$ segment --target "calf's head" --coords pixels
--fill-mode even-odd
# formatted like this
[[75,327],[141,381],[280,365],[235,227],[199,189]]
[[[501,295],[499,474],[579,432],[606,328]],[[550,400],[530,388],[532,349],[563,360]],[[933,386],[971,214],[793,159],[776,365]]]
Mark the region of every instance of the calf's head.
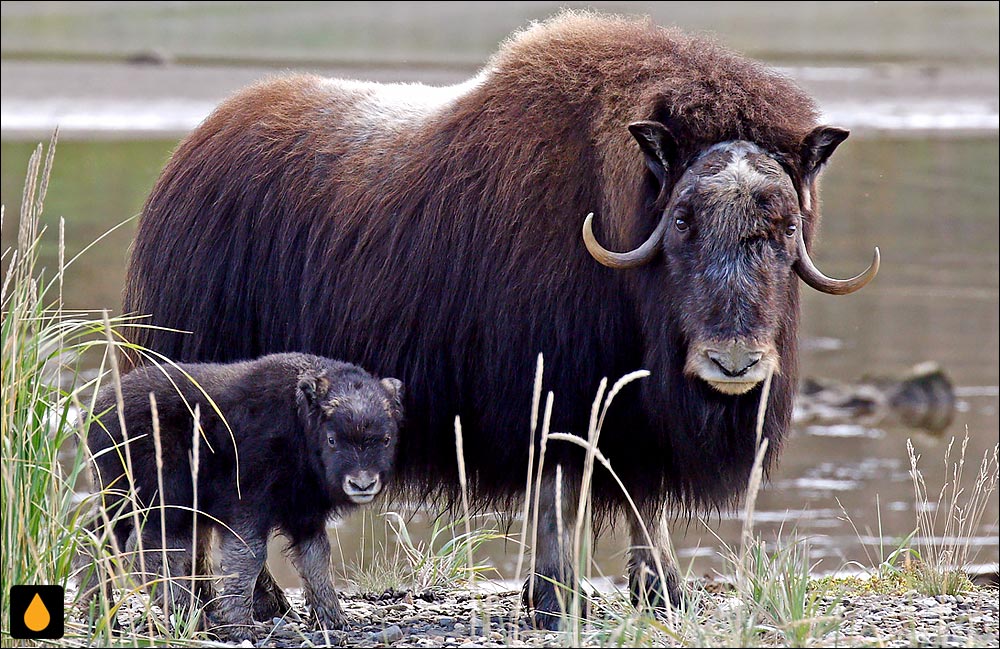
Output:
[[402,384],[398,379],[388,378],[378,380],[359,370],[343,372],[316,372],[310,369],[299,377],[296,400],[317,469],[323,477],[329,493],[334,500],[363,504],[371,502],[383,488],[394,469],[399,426],[402,420]]
[[584,222],[583,237],[590,254],[606,266],[623,269],[645,265],[662,256],[663,263],[656,266],[659,295],[686,342],[685,375],[702,380],[721,393],[736,395],[749,391],[773,372],[781,372],[780,330],[790,310],[796,308],[794,285],[798,278],[819,291],[842,295],[860,289],[876,275],[879,264],[878,248],[869,270],[847,281],[829,278],[816,269],[808,254],[804,232],[814,221],[812,202],[816,174],[840,142],[847,137],[847,130],[820,126],[805,138],[797,159],[768,152],[750,141],[719,142],[682,161],[677,144],[667,127],[659,122],[636,122],[629,127],[640,146],[659,193],[651,203],[661,213],[655,231],[640,247],[625,253],[609,252],[595,240],[591,214]]

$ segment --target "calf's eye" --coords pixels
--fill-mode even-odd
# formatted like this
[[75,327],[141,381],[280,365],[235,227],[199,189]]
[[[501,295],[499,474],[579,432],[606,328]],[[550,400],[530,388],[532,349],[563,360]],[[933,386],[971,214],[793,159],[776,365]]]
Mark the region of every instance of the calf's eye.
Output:
[[384,436],[382,441],[384,446],[387,447],[390,445],[391,441],[391,437],[389,435],[385,435],[387,436]]
[[328,436],[328,442],[330,446],[336,446],[336,439],[334,436],[330,436],[329,438]]
[[797,229],[796,224],[792,223],[787,225],[785,229],[785,236],[792,237],[796,233]]

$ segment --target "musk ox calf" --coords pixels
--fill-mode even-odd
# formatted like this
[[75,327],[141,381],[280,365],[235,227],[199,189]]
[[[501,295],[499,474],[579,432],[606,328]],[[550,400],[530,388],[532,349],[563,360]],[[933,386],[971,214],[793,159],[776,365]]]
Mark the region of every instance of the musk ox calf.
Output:
[[[521,503],[529,457],[531,388],[537,354],[545,354],[545,389],[556,393],[551,429],[584,436],[598,383],[644,367],[651,377],[624,388],[608,411],[600,444],[653,531],[653,548],[634,519],[629,574],[636,600],[678,601],[675,579],[645,578],[668,548],[663,516],[730,505],[744,490],[756,455],[756,418],[766,377],[772,377],[763,429],[771,466],[789,424],[796,385],[800,282],[828,294],[853,293],[874,277],[878,262],[856,278],[839,280],[822,275],[809,256],[820,222],[818,177],[848,131],[821,123],[815,102],[787,77],[714,44],[642,21],[572,12],[532,26],[506,41],[475,78],[450,88],[328,79],[307,75],[275,77],[244,90],[220,105],[174,152],[143,209],[128,270],[123,307],[157,325],[131,331],[133,341],[177,359],[222,362],[292,349],[342,358],[407,383],[407,425],[401,433],[400,480],[415,494],[457,497],[458,486],[453,427],[460,416],[471,496],[480,507]],[[576,580],[559,569],[573,562],[560,554],[573,543],[558,534],[574,528],[575,508],[566,507],[558,526],[553,471],[561,464],[569,503],[585,459],[573,443],[550,443],[542,483],[533,605],[538,625],[556,626],[560,604],[552,582]],[[629,510],[617,485],[599,468],[593,484],[594,513],[607,519]]]
[[[162,575],[161,498],[169,575],[174,578],[167,586],[170,606],[187,606],[191,587],[208,607],[211,624],[237,640],[252,636],[252,618],[266,619],[289,612],[290,605],[264,567],[269,533],[276,529],[289,538],[291,555],[304,583],[306,600],[316,620],[326,627],[342,626],[344,619],[330,575],[330,549],[326,533],[327,518],[373,500],[393,471],[401,411],[402,383],[393,377],[378,380],[354,365],[304,354],[277,354],[235,364],[196,364],[140,368],[122,378],[123,411],[119,414],[114,386],[106,386],[98,395],[95,411],[100,417],[89,429],[88,443],[95,459],[95,485],[105,491],[105,505],[114,517],[114,531],[119,547],[134,553],[140,540],[134,529],[128,490],[133,484],[143,523],[141,561],[132,559],[134,568],[144,567],[147,580]],[[210,580],[189,581],[194,556],[199,577],[211,576],[211,539],[214,531],[221,547],[222,595],[217,597]],[[150,392],[155,396],[162,452],[162,495],[159,486]],[[201,436],[196,475],[192,468],[194,406],[200,409]],[[192,552],[194,524],[198,547]]]

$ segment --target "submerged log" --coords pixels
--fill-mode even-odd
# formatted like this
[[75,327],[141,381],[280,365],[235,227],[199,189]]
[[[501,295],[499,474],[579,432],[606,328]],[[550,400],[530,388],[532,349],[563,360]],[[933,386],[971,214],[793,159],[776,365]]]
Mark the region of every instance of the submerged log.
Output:
[[924,430],[933,433],[941,433],[947,429],[954,417],[956,402],[953,383],[936,363],[926,362],[914,366],[905,375],[893,377],[865,377],[854,383],[846,383],[830,379],[810,378],[803,379],[795,405],[794,418],[797,423],[833,424],[838,423],[859,423],[870,426],[902,426]]

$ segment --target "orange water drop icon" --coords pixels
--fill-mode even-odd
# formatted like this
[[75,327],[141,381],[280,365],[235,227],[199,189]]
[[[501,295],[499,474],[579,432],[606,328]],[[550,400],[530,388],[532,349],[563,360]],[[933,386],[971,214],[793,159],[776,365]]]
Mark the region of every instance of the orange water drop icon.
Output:
[[35,593],[34,597],[27,608],[24,614],[24,622],[27,628],[35,632],[40,632],[48,626],[51,620],[50,614],[48,610],[45,606],[39,594]]

